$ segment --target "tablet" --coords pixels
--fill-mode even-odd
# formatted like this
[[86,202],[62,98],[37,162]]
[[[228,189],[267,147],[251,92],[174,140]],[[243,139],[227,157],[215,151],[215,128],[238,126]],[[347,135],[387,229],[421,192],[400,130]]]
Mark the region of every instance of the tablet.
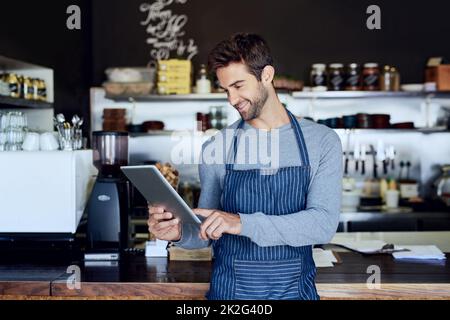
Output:
[[197,225],[201,224],[199,217],[197,217],[191,209],[155,166],[151,165],[145,165],[141,166],[122,166],[121,168],[126,176],[137,189],[152,206],[161,206],[167,211],[171,212],[175,217],[179,218],[182,223],[193,224]]

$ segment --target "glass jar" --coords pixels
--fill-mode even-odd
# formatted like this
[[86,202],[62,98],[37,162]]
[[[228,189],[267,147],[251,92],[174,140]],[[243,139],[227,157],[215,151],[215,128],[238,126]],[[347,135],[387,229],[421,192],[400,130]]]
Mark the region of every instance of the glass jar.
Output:
[[354,91],[360,90],[362,89],[361,80],[361,74],[359,66],[357,63],[352,63],[347,66],[346,82],[345,80],[346,87],[345,85],[345,90]]
[[196,81],[196,93],[201,94],[206,94],[211,93],[211,83],[207,76],[207,71],[206,67],[203,63],[200,67],[199,73],[198,77]]
[[312,67],[310,75],[311,86],[314,88],[322,88],[326,89],[327,85],[327,78],[326,65],[324,64],[319,63],[317,64],[313,64]]
[[24,79],[22,85],[22,94],[23,98],[29,100],[33,99],[33,88],[31,79],[28,77],[24,77]]
[[16,74],[12,73],[11,75],[10,73],[6,79],[7,84],[8,83],[10,91],[10,96],[14,98],[20,98],[21,94],[21,90],[19,78]]
[[400,75],[397,69],[398,68],[392,67],[390,69],[391,79],[392,77],[390,90],[393,91],[399,91],[400,89]]
[[379,90],[379,82],[380,72],[379,67],[377,63],[366,63],[364,64],[363,75],[363,90],[370,91],[375,91]]
[[37,78],[33,78],[35,79],[32,79],[32,92],[33,94],[32,99],[35,100],[39,100],[39,80]]
[[47,90],[45,81],[41,79],[38,79],[38,100],[45,101],[47,100]]
[[0,95],[9,96],[10,96],[10,89],[8,81],[9,77],[9,74],[5,73],[6,74],[0,74]]
[[343,64],[339,63],[334,63],[329,65],[328,80],[328,89],[332,91],[340,91],[344,89],[344,77]]
[[390,67],[389,65],[385,65],[383,69],[383,71],[380,76],[380,90],[383,91],[390,91],[392,86],[392,76],[390,71]]

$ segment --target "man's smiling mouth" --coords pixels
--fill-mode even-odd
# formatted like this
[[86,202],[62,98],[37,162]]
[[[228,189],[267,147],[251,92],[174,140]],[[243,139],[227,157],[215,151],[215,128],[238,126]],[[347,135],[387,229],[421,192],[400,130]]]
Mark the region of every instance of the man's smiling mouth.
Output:
[[237,105],[236,104],[236,109],[240,112],[242,112],[248,105],[249,104],[248,101],[244,101],[246,102],[242,102]]

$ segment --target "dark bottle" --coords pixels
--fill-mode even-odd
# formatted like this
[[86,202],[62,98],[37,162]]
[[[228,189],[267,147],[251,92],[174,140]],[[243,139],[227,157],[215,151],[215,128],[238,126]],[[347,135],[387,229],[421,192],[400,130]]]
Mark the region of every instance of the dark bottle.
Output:
[[363,90],[370,91],[375,91],[380,89],[379,84],[380,71],[377,63],[367,63],[364,65],[363,74]]
[[326,89],[327,84],[327,80],[326,65],[324,64],[319,63],[317,64],[313,64],[311,70],[310,77],[311,85],[313,88],[322,87]]
[[339,63],[334,63],[329,65],[328,80],[328,89],[332,91],[340,91],[344,89],[344,77],[343,64]]
[[347,71],[345,83],[346,83],[345,88],[345,90],[354,91],[363,89],[362,88],[361,79],[361,75],[359,65],[356,63],[352,63],[347,66]]
[[197,127],[197,131],[205,131],[211,129],[211,125],[210,114],[197,112],[199,113],[196,113]]

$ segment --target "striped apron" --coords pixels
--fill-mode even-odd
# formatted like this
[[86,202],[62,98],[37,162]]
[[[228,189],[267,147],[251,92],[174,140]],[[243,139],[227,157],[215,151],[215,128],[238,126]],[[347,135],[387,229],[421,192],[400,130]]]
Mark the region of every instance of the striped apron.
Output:
[[[274,299],[278,300],[291,299],[301,299],[314,300],[319,299],[315,285],[316,270],[312,255],[312,246],[295,247],[286,245],[263,247],[258,246],[247,237],[235,235],[225,234],[218,240],[212,242],[215,258],[210,287],[207,298],[213,300],[237,300],[248,299],[257,300]],[[222,193],[222,210],[232,213],[251,214],[257,212],[263,212],[267,215],[283,215],[301,211],[305,209],[307,192],[310,178],[310,171],[309,158],[301,129],[297,120],[288,110],[291,125],[295,132],[302,165],[268,170],[277,170],[270,174],[264,173],[260,169],[252,170],[234,170],[234,163],[236,158],[238,134],[245,121],[241,121],[233,137],[233,161],[226,164],[226,174],[224,180],[224,189]]]

